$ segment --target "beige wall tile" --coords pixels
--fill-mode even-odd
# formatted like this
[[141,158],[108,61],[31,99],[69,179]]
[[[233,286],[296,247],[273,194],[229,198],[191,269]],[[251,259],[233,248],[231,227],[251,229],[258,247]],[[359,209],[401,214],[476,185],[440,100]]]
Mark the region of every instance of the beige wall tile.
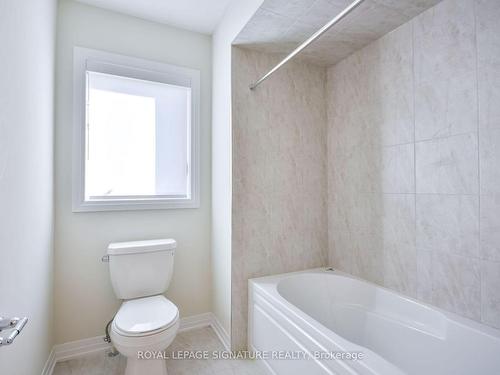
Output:
[[479,189],[478,172],[478,150],[477,133],[469,133],[462,135],[458,135],[445,138],[439,138],[428,141],[421,142],[417,142],[415,146],[416,168],[416,193],[423,193],[452,194],[477,194]]
[[326,113],[324,103],[326,73],[325,69],[297,62],[289,64],[255,91],[249,90],[248,84],[257,78],[260,74],[279,61],[277,56],[233,48],[233,145],[232,274],[232,344],[234,349],[242,349],[246,347],[247,315],[247,282],[249,278],[327,265],[326,160]]
[[464,133],[477,130],[477,89],[474,0],[448,0],[441,3],[416,17],[414,21],[414,31],[415,103],[415,128],[416,140],[422,140]]
[[417,249],[417,298],[423,301],[428,303],[432,303],[432,266],[433,258],[432,260],[433,252],[424,250]]
[[476,0],[476,7],[477,39],[477,52],[479,100],[479,121],[481,130],[494,129],[500,129],[500,26],[500,2],[496,0]]
[[482,320],[486,323],[498,328],[500,328],[500,262],[483,261],[481,264],[481,287],[482,297],[481,295],[482,303]]
[[432,303],[442,308],[479,321],[481,317],[481,272],[480,261],[475,259],[442,253],[437,252],[433,254],[432,263]]
[[[500,127],[500,111],[496,107],[498,67],[498,22],[500,6],[493,0],[445,0],[412,21],[364,48],[329,69],[327,82],[329,259],[333,266],[451,311],[495,326],[496,296],[494,289],[484,289],[485,276],[495,281],[495,274],[491,269],[480,266],[481,259],[500,260],[500,200],[497,196],[500,191],[500,153],[500,139],[496,133]],[[481,306],[490,306],[488,318],[481,316]],[[482,121],[479,132],[478,115]]]
[[415,171],[414,144],[405,144],[404,145],[388,146],[384,147],[382,151],[382,162],[380,168],[380,178],[381,192],[386,193],[415,193]]
[[417,298],[417,252],[415,246],[409,246],[401,245],[393,248],[386,248],[384,251],[384,267],[383,272],[384,278],[383,285],[409,296]]
[[416,198],[416,230],[417,248],[429,251],[441,251],[454,254],[479,258],[480,254],[479,249],[479,197],[476,195],[450,195],[418,194]]
[[488,260],[500,261],[500,194],[495,195],[481,195],[480,198],[481,202],[480,209],[480,236],[481,258]]
[[[480,151],[479,155],[480,159],[480,188],[481,194],[500,194],[500,126],[496,129],[492,129],[490,128],[480,131]],[[500,106],[500,102],[496,104]]]

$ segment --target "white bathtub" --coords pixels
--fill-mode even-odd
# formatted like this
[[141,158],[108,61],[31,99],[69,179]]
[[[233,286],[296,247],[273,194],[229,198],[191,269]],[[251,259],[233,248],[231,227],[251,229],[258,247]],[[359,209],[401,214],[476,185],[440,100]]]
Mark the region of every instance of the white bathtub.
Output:
[[[349,374],[370,374],[391,375],[395,374],[446,375],[475,374],[479,375],[500,374],[500,331],[416,301],[389,290],[340,272],[318,269],[249,280],[249,348],[264,360],[270,371],[280,375]],[[363,359],[331,359],[341,353],[363,353]]]

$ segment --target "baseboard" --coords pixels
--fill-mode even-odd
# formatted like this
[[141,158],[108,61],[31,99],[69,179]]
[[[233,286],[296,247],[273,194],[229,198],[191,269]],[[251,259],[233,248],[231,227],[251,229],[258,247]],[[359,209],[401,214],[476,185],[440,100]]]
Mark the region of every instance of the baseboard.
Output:
[[212,315],[211,326],[226,350],[230,351],[230,337],[215,315],[211,314]]
[[57,345],[55,345],[53,350],[55,353],[55,362],[58,362],[82,356],[88,354],[109,349],[111,348],[111,344],[104,341],[104,336],[99,336],[80,340]]
[[50,352],[48,358],[42,371],[42,374],[40,375],[52,375],[56,362],[55,355],[55,351],[53,347]]
[[181,318],[180,321],[179,332],[182,332],[194,329],[197,329],[210,326],[212,322],[212,313],[204,313],[192,316]]
[[180,324],[179,332],[202,328],[210,326],[214,331],[226,350],[230,350],[230,341],[229,336],[216,317],[213,313],[204,313],[198,315],[182,318]]
[[[55,363],[75,358],[92,353],[111,349],[112,345],[104,341],[104,335],[75,341],[57,345],[52,349],[43,370],[42,375],[52,375]],[[229,337],[213,313],[210,312],[182,318],[180,321],[179,332],[207,327],[211,326],[225,348],[229,350]]]

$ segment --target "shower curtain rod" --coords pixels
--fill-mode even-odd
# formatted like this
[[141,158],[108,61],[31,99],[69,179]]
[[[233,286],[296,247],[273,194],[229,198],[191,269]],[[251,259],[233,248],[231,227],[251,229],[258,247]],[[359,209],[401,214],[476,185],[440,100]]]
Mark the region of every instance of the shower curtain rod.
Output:
[[250,90],[253,90],[274,73],[303,50],[319,38],[325,33],[332,27],[339,22],[361,4],[365,0],[355,0],[351,4],[315,33],[288,55],[272,69],[258,80],[250,85]]

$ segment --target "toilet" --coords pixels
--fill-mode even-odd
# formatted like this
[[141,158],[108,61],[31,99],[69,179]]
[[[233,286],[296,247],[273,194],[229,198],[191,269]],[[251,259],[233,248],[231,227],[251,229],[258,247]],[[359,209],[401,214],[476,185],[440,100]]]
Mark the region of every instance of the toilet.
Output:
[[112,343],[119,352],[127,358],[125,375],[167,375],[165,359],[152,359],[149,352],[162,352],[171,344],[177,333],[179,326],[179,312],[177,306],[162,295],[167,289],[172,278],[176,241],[172,239],[155,240],[113,243],[108,246],[107,253],[109,260],[110,277],[116,297],[124,301],[111,323],[110,335]]

